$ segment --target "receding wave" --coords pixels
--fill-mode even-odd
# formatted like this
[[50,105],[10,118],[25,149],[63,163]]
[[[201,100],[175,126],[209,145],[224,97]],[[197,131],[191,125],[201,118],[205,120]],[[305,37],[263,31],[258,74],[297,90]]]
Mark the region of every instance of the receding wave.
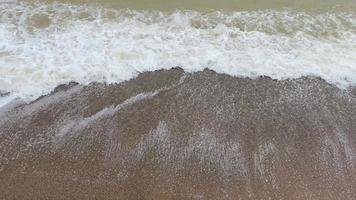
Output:
[[264,76],[254,79],[233,77],[206,70],[192,74],[185,73],[179,68],[174,69],[142,73],[136,78],[120,84],[109,85],[96,83],[85,86],[78,84],[63,85],[56,88],[54,92],[28,104],[13,103],[0,111],[0,199],[89,199],[169,199],[222,199],[231,200],[294,199],[332,200],[338,199],[353,200],[356,194],[356,91],[341,90],[318,78],[306,78],[276,81]]
[[111,9],[98,6],[84,5],[74,5],[62,3],[30,3],[14,1],[0,4],[0,90],[14,93],[22,98],[34,98],[49,92],[57,85],[73,81],[85,84],[92,82],[120,82],[134,77],[141,72],[180,66],[186,71],[193,72],[208,68],[220,73],[253,78],[264,75],[277,79],[297,78],[304,76],[317,76],[341,87],[345,87],[356,84],[356,14],[351,12],[308,13],[292,10],[273,10],[232,12],[212,11],[206,12],[179,10],[171,12],[153,11],[144,11],[125,9]]

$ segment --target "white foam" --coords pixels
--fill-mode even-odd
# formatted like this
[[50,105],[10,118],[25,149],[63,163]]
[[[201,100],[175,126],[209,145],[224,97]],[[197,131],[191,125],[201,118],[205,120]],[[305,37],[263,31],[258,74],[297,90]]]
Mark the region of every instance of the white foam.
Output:
[[23,98],[34,98],[49,92],[59,84],[74,81],[85,84],[95,81],[106,82],[118,82],[132,78],[141,72],[180,66],[188,72],[195,72],[206,68],[236,76],[256,77],[260,75],[266,75],[277,79],[296,78],[309,75],[322,77],[329,82],[344,87],[356,84],[356,15],[352,13],[329,13],[309,14],[290,10],[278,11],[218,12],[177,11],[173,12],[117,10],[86,5],[74,5],[55,3],[50,4],[18,2],[6,3],[0,4],[0,90],[8,91]]
[[15,99],[17,98],[14,96],[8,95],[10,96],[6,96],[0,97],[0,107],[2,107],[6,105]]
[[124,109],[143,100],[152,98],[160,92],[160,90],[154,91],[156,92],[141,93],[127,99],[125,101],[118,105],[114,107],[115,106],[110,106],[105,108],[91,116],[86,118],[78,119],[72,119],[68,121],[65,121],[63,125],[62,122],[59,126],[59,129],[55,136],[55,147],[57,148],[61,147],[61,145],[71,137],[75,136],[68,133],[77,133],[90,125],[97,122],[101,119],[105,118],[110,117],[122,109]]

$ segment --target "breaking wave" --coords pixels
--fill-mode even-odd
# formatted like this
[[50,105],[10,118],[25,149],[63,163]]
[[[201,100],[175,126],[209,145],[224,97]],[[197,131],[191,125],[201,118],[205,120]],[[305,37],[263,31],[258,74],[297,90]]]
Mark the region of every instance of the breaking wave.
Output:
[[220,73],[253,78],[263,75],[278,79],[298,78],[304,76],[315,76],[320,77],[331,83],[343,88],[356,84],[356,14],[351,12],[308,13],[292,10],[243,11],[239,12],[178,10],[170,12],[121,9],[113,9],[89,5],[74,5],[62,3],[32,3],[14,1],[0,4],[0,91],[6,91],[25,99],[32,99],[49,92],[57,85],[73,81],[85,84],[92,82],[116,83],[133,78],[140,72],[169,68],[179,66],[189,73],[208,68]]

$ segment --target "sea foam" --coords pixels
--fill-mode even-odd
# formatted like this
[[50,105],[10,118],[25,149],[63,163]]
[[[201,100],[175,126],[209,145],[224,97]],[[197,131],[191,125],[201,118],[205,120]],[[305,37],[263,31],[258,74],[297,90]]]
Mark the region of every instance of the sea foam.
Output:
[[255,78],[262,75],[278,79],[298,78],[304,76],[315,76],[320,77],[331,83],[343,88],[356,84],[356,14],[348,12],[308,13],[292,10],[274,10],[235,12],[212,11],[206,12],[176,10],[172,12],[132,10],[126,9],[118,10],[90,5],[75,5],[59,3],[30,3],[13,1],[0,3],[0,89],[22,98],[30,100],[49,92],[57,85],[74,81],[84,84],[95,82],[117,83],[134,77],[141,72],[163,69],[179,66],[188,72],[196,72],[208,68],[220,73],[225,73],[235,76]]

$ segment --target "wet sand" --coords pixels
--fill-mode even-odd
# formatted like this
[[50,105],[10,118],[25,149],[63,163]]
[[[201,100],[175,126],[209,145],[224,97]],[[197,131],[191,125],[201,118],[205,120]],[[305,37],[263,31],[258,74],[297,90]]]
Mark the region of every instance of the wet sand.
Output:
[[277,81],[267,77],[261,77],[255,80],[219,74],[209,70],[188,75],[177,68],[172,70],[143,73],[135,79],[120,84],[110,85],[95,83],[85,86],[74,83],[57,87],[52,93],[28,104],[22,103],[0,114],[0,199],[324,199],[354,199],[356,191],[356,89],[342,90],[318,78],[311,77],[294,80]]

